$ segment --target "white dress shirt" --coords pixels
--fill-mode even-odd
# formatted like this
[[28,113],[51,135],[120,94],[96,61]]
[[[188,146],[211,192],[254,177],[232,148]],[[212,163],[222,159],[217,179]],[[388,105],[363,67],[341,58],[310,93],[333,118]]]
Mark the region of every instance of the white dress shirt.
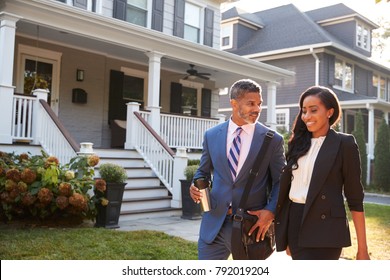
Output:
[[298,169],[293,170],[292,173],[293,177],[290,190],[289,195],[290,200],[296,203],[304,204],[306,201],[308,191],[312,176],[314,165],[319,151],[326,137],[324,136],[317,138],[311,138],[311,146],[308,152],[303,156],[298,159]]
[[[241,125],[242,131],[240,135],[241,141],[240,153],[238,162],[237,173],[237,177],[246,159],[249,152],[254,133],[255,125],[256,124],[247,124],[242,126]],[[233,141],[236,134],[235,132],[238,126],[230,119],[229,124],[227,136],[227,140],[226,153],[227,156],[226,161]]]

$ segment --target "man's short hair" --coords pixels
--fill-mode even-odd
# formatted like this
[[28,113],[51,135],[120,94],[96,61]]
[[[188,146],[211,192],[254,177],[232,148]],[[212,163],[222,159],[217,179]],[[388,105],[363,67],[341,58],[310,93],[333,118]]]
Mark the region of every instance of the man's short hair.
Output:
[[231,99],[239,99],[244,95],[247,93],[252,92],[261,93],[262,90],[260,85],[254,81],[250,79],[243,79],[236,81],[231,87],[229,92],[230,98]]

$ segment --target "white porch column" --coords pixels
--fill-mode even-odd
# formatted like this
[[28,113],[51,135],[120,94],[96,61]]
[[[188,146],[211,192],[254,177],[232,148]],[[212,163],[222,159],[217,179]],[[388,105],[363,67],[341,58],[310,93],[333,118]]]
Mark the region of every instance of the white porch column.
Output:
[[267,85],[267,119],[266,123],[272,130],[276,130],[276,83],[272,82],[268,82]]
[[136,131],[137,127],[134,112],[139,112],[139,110],[140,104],[136,102],[131,102],[127,103],[127,114],[126,133],[126,137],[124,147],[126,149],[133,149],[136,143],[135,139],[136,135]]
[[368,112],[368,140],[367,159],[367,185],[370,184],[371,180],[371,162],[374,158],[374,130],[375,124],[374,119],[375,121],[374,112],[374,108],[369,105],[367,106]]
[[0,12],[0,116],[2,123],[0,127],[0,143],[8,144],[12,144],[12,110],[14,87],[12,84],[14,59],[15,38],[16,22],[21,18],[19,17],[8,13]]
[[160,81],[161,63],[161,59],[163,55],[162,53],[154,52],[147,52],[146,54],[149,58],[148,84],[148,92],[147,109],[151,110],[150,123],[151,127],[155,130],[157,134],[160,134],[160,108],[159,104],[160,94]]
[[173,176],[172,183],[172,194],[171,207],[176,208],[181,208],[182,206],[181,191],[181,182],[178,180],[185,179],[184,173],[184,169],[186,168],[188,160],[188,156],[185,147],[179,147],[174,158]]

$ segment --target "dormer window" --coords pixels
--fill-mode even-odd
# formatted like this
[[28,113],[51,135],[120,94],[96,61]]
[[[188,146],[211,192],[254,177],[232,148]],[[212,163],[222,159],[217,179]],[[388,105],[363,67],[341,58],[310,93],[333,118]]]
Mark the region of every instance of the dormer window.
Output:
[[231,24],[226,25],[226,24],[221,26],[221,46],[222,50],[232,48],[233,36],[233,25]]
[[371,31],[368,26],[365,25],[359,22],[357,23],[356,34],[356,45],[361,48],[365,50],[370,51],[370,44],[371,40],[370,35]]

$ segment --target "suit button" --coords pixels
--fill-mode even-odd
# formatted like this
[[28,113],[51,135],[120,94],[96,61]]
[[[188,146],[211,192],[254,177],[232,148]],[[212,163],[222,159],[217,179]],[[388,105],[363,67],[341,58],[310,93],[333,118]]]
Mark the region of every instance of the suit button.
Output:
[[323,213],[321,216],[321,220],[322,218],[324,220],[326,217],[325,213],[324,215]]
[[322,194],[321,199],[325,200],[323,199],[326,199],[326,197],[327,196],[323,195]]

